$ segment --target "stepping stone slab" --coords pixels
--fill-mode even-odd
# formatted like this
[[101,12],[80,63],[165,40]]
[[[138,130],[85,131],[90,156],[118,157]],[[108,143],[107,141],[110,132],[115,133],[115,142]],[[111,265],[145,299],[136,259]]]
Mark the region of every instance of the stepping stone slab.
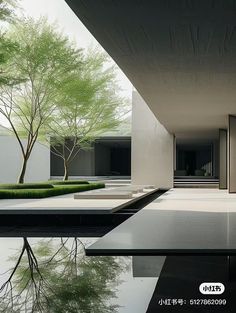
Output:
[[74,199],[128,199],[132,198],[132,192],[128,191],[104,191],[102,192],[84,192],[78,193],[74,195]]

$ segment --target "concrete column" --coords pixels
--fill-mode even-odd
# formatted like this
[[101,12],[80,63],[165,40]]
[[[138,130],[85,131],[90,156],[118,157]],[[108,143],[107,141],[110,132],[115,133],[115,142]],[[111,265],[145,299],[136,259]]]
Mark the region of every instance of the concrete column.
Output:
[[132,184],[141,185],[150,184],[160,188],[173,188],[173,176],[174,172],[173,167],[174,163],[173,158],[173,135],[168,132],[163,125],[159,122],[140,95],[134,90],[133,95],[132,126],[131,168],[131,174]]
[[176,169],[176,138],[174,134],[173,136],[173,164],[174,172]]
[[220,129],[219,132],[219,188],[222,189],[227,189],[227,130],[225,129]]
[[236,193],[236,116],[230,115],[229,116],[229,126],[228,124],[229,130],[229,136],[228,140],[229,146],[228,152],[229,150],[229,158],[228,156],[229,163],[228,170],[229,180],[228,178],[229,186],[229,192],[232,193]]

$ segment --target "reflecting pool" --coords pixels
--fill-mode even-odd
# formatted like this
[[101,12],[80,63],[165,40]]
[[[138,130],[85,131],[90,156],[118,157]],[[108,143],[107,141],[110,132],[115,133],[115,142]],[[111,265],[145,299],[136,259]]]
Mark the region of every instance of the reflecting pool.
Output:
[[83,248],[97,240],[93,238],[70,238],[0,238],[0,312],[15,313],[41,312],[46,313],[73,313],[77,312],[84,313],[145,313],[151,298],[157,282],[157,277],[152,277],[142,265],[142,260],[129,257],[86,257]]

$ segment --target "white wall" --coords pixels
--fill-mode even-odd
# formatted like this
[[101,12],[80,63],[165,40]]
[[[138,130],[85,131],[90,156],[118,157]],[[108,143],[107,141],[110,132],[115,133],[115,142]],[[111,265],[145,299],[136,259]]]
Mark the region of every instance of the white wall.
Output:
[[133,95],[132,122],[132,129],[131,170],[132,184],[151,184],[161,188],[169,188],[173,187],[173,135],[169,133],[157,119],[144,101],[138,93],[134,90]]
[[[69,169],[69,176],[91,176],[95,175],[94,156],[94,149],[90,149],[85,151],[81,150],[76,156],[70,164]],[[64,169],[63,160],[59,157],[52,153],[51,154],[51,176],[63,176],[64,174]]]
[[[5,136],[0,136],[0,183],[15,183],[19,175],[22,160],[20,148],[14,136],[7,135]],[[50,179],[50,152],[48,148],[38,143],[36,143],[33,149],[30,159],[29,159],[25,178],[25,182],[29,182],[44,181]]]

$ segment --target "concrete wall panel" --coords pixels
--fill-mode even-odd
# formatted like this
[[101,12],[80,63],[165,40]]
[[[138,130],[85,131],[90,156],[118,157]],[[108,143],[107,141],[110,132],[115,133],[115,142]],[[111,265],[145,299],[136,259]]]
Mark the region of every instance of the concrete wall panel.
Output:
[[[16,183],[21,167],[22,158],[20,148],[14,136],[0,136],[0,183]],[[29,159],[25,178],[25,182],[30,182],[45,181],[50,178],[50,152],[48,148],[38,143],[36,143],[33,149],[30,159]]]
[[138,93],[134,90],[133,95],[132,128],[131,171],[132,184],[152,184],[158,187],[169,188],[173,187],[173,142],[174,138],[156,118],[147,105]]
[[219,188],[222,189],[227,189],[227,130],[225,129],[220,129],[219,132]]
[[[83,150],[79,151],[79,152],[70,164],[69,169],[69,176],[91,176],[95,175],[94,164],[94,149],[90,149],[85,151]],[[62,159],[51,152],[51,176],[63,176],[64,174],[64,168],[63,161]]]

